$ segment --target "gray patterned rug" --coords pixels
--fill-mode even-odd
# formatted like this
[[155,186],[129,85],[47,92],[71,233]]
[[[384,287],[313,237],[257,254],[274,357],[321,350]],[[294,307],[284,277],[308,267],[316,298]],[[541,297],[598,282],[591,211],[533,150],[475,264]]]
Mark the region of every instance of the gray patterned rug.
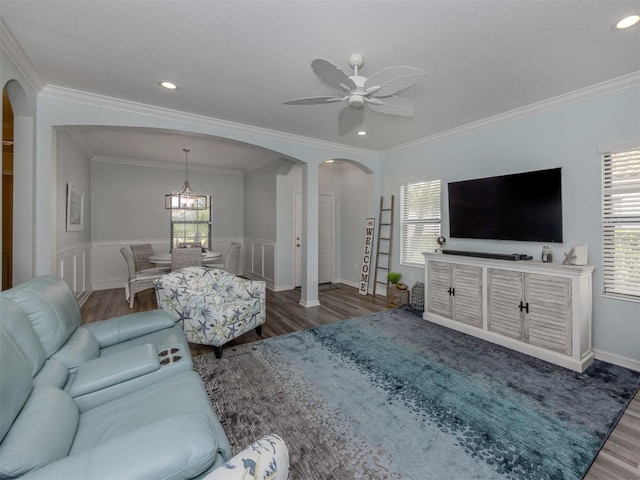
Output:
[[204,380],[211,399],[235,452],[266,433],[277,433],[285,439],[290,451],[292,480],[405,479],[409,480],[448,479],[581,479],[632,397],[640,386],[640,373],[597,361],[582,375],[425,321],[405,308],[382,312],[224,350],[223,358],[217,361],[212,354],[195,357],[194,366]]

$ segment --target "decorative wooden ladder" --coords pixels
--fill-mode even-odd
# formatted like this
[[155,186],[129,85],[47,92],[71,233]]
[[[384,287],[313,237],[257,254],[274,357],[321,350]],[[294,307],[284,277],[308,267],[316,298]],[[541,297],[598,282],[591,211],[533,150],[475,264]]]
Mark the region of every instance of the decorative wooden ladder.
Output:
[[[376,251],[376,262],[374,270],[374,277],[373,296],[375,297],[378,284],[384,285],[386,295],[388,283],[388,274],[391,267],[391,258],[393,230],[394,208],[394,197],[392,194],[389,208],[384,208],[384,197],[380,197],[379,217],[378,226],[378,235]],[[383,280],[378,280],[379,271],[381,273]],[[380,261],[381,257],[383,261],[381,266]]]

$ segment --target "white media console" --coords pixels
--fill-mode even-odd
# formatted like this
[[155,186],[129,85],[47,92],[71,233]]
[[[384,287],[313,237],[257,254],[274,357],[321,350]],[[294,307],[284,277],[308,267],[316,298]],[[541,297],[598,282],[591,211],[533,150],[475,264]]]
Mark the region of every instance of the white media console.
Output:
[[592,343],[592,274],[594,266],[571,266],[527,260],[515,261],[436,253],[425,253],[425,304],[424,319],[559,365],[582,373],[593,360]]

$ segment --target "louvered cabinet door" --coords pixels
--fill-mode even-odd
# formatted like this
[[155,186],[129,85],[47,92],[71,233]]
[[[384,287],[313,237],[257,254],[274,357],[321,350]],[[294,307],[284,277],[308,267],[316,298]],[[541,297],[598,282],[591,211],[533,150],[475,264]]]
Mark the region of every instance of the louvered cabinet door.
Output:
[[452,284],[454,289],[453,302],[453,313],[452,318],[457,321],[478,327],[482,327],[482,309],[483,305],[482,294],[482,267],[462,265],[454,265],[452,271]]
[[435,261],[429,261],[428,266],[427,286],[428,292],[428,303],[427,308],[428,312],[442,316],[447,318],[451,318],[451,309],[452,301],[449,292],[451,285],[451,277],[452,265],[447,263]]
[[488,291],[488,329],[493,332],[522,341],[524,340],[524,311],[518,307],[525,298],[524,291],[524,274],[519,272],[489,268],[487,273]]
[[529,310],[525,324],[525,339],[527,343],[568,355],[572,355],[572,316],[571,279],[542,275],[531,274],[527,276],[525,288],[527,293],[527,301],[529,305]]

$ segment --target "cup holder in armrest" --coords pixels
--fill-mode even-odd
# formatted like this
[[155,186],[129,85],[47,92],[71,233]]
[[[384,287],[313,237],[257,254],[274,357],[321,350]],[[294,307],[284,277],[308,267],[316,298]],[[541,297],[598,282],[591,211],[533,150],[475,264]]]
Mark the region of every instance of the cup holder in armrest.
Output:
[[182,357],[177,355],[173,355],[171,356],[166,356],[166,358],[163,358],[160,362],[161,365],[166,365],[174,363],[180,360]]
[[164,350],[160,351],[158,355],[161,357],[165,357],[169,355],[172,355],[178,352],[179,350],[179,348],[173,347],[172,348],[162,349]]

